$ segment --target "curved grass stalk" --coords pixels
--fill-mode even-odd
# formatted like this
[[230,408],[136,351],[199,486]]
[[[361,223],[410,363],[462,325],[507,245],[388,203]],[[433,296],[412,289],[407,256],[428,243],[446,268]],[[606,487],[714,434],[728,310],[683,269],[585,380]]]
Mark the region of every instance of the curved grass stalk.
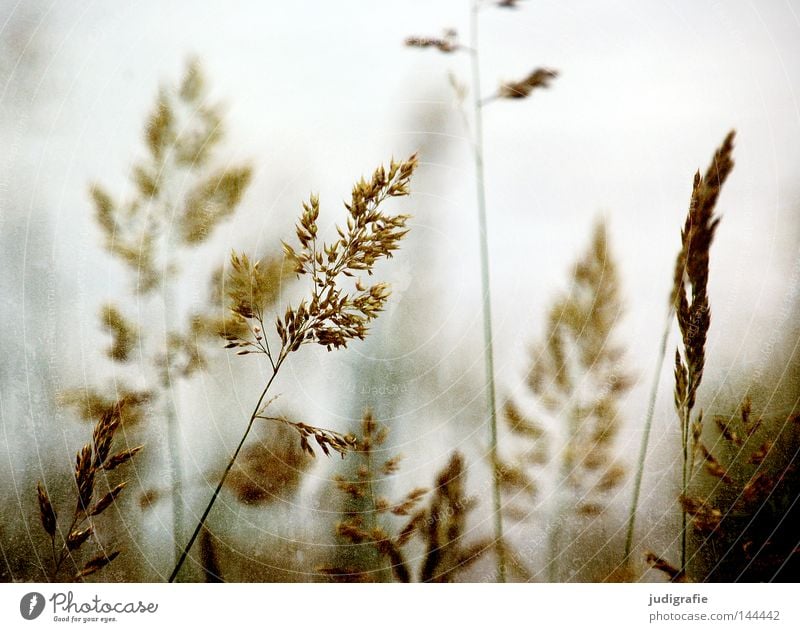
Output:
[[[289,355],[308,343],[318,343],[329,350],[344,348],[354,339],[364,339],[368,332],[368,326],[382,311],[391,292],[385,282],[366,287],[356,275],[363,273],[371,275],[376,262],[381,259],[390,258],[407,232],[406,225],[409,215],[385,215],[381,208],[386,199],[408,195],[410,179],[417,165],[416,155],[401,163],[392,161],[388,169],[379,166],[370,180],[361,179],[353,188],[351,201],[346,206],[349,215],[346,228],[336,227],[339,239],[329,244],[318,243],[319,198],[313,195],[306,205],[295,229],[300,246],[297,251],[284,242],[285,260],[299,276],[306,276],[312,285],[309,295],[296,306],[287,306],[284,315],[276,318],[273,339],[281,344],[271,347],[265,325],[265,312],[276,296],[274,269],[233,253],[228,281],[230,308],[242,325],[237,332],[226,335],[228,349],[238,349],[238,355],[264,354],[273,370],[253,409],[244,432],[191,536],[169,577],[169,583],[176,579],[207,519],[257,418],[289,424],[286,420],[266,416],[264,401],[281,367]],[[333,451],[343,455],[354,445],[354,439],[334,432],[299,423],[290,423],[298,431],[301,448],[313,457],[312,439],[327,456]]]
[[168,580],[171,583],[175,581],[188,555],[200,533],[205,527],[206,521],[214,505],[239,454],[247,439],[257,417],[261,410],[261,406],[276,376],[285,356],[277,361],[272,374],[263,390],[251,415],[245,430],[215,489],[209,502],[200,518],[192,535],[187,543],[183,548],[180,555]]

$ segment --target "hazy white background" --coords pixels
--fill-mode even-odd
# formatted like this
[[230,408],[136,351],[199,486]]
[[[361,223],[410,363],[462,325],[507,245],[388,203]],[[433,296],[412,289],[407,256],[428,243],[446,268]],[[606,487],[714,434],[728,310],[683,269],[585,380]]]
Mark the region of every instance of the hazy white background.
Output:
[[[345,428],[366,404],[378,408],[407,457],[400,489],[428,479],[456,444],[479,460],[486,434],[480,416],[481,335],[474,180],[467,136],[446,78],[449,72],[467,83],[468,58],[403,47],[407,35],[437,35],[448,26],[467,36],[467,0],[232,2],[11,2],[0,1],[0,190],[2,399],[4,520],[31,520],[30,486],[43,461],[62,452],[66,468],[81,431],[65,412],[52,413],[54,390],[110,378],[95,317],[100,302],[126,293],[125,273],[103,250],[87,194],[88,183],[99,180],[117,195],[125,195],[129,167],[142,151],[141,127],[162,82],[177,82],[188,55],[199,55],[215,98],[226,102],[227,139],[220,155],[233,161],[250,160],[257,171],[241,211],[194,257],[184,262],[198,283],[183,290],[184,310],[205,294],[205,276],[234,247],[264,251],[286,235],[304,196],[320,191],[324,217],[336,220],[353,179],[389,158],[420,150],[423,165],[407,205],[416,215],[406,254],[382,268],[398,292],[373,341],[339,354],[310,350],[282,377],[284,397],[321,425]],[[713,313],[703,405],[735,395],[738,384],[767,367],[793,319],[797,288],[800,143],[800,1],[530,1],[513,11],[488,8],[482,16],[481,67],[486,95],[502,80],[520,78],[537,66],[553,67],[562,73],[551,88],[523,101],[496,102],[485,110],[486,172],[497,364],[501,391],[511,391],[525,370],[529,345],[539,337],[548,303],[561,288],[597,217],[606,217],[622,275],[627,312],[620,334],[636,384],[626,406],[620,452],[633,461],[694,170],[704,168],[729,128],[737,129],[736,168],[719,201],[723,220],[712,251],[711,304]],[[234,363],[179,394],[181,406],[199,425],[186,430],[187,470],[199,472],[229,452],[244,420],[225,418],[199,392],[248,407],[258,381],[257,368]],[[651,520],[674,512],[668,491],[675,483],[668,460],[650,471],[646,493]],[[651,449],[669,455],[677,443],[666,368]],[[388,409],[379,392],[395,366],[404,395]],[[325,472],[315,470],[308,497],[330,485]],[[371,374],[374,392],[358,390]]]

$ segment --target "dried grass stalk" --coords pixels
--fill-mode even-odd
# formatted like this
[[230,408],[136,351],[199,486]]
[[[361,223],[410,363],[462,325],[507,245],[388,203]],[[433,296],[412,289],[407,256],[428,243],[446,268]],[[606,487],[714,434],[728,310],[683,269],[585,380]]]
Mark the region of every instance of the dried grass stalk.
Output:
[[[630,386],[630,380],[624,367],[623,350],[616,342],[616,328],[622,313],[617,267],[611,255],[605,225],[597,224],[587,251],[575,265],[570,292],[558,298],[549,310],[543,345],[532,350],[532,361],[526,384],[539,403],[541,413],[552,417],[559,425],[546,433],[541,422],[533,418],[510,398],[504,406],[504,417],[518,447],[514,460],[495,467],[496,475],[507,492],[513,493],[516,499],[534,500],[537,485],[532,475],[544,466],[557,478],[555,482],[563,497],[552,507],[551,523],[562,524],[565,511],[586,517],[602,515],[607,499],[624,482],[625,470],[614,456],[614,444],[620,421],[620,400]],[[557,581],[557,560],[561,553],[561,527],[553,527],[549,533],[550,581]],[[522,515],[533,515],[532,507]],[[547,442],[556,448],[547,451]]]
[[[559,74],[554,70],[538,68],[521,81],[503,84],[493,95],[486,98],[482,97],[481,78],[479,58],[479,14],[483,4],[481,0],[471,0],[469,39],[468,45],[459,45],[455,31],[445,31],[445,38],[427,38],[413,37],[406,40],[408,46],[420,48],[435,48],[444,53],[461,51],[469,53],[471,64],[471,87],[474,119],[473,156],[475,165],[476,195],[480,241],[481,277],[485,382],[490,461],[494,464],[498,462],[498,430],[494,363],[489,265],[488,234],[484,170],[483,131],[483,107],[500,98],[525,98],[535,90],[548,87],[550,81]],[[496,477],[493,482],[493,514],[497,581],[504,582],[506,577],[502,506],[500,482]],[[464,101],[467,91],[451,73],[450,81],[459,102]],[[512,8],[516,6],[516,1],[498,1],[495,6],[503,8]],[[467,117],[462,111],[465,122]]]
[[[99,419],[94,428],[91,441],[83,446],[77,453],[74,473],[77,499],[71,523],[59,529],[58,516],[42,483],[37,484],[37,495],[40,518],[44,530],[50,538],[53,563],[50,580],[58,579],[66,561],[70,560],[79,567],[76,578],[82,578],[102,569],[116,557],[119,551],[106,555],[96,535],[95,519],[116,503],[127,483],[121,482],[102,495],[97,488],[98,477],[104,472],[113,470],[131,459],[143,446],[137,446],[112,455],[112,447],[115,434],[121,423],[121,409],[115,408],[107,412]],[[96,541],[101,553],[80,566],[77,552],[91,539]]]
[[[710,249],[719,221],[714,212],[721,188],[733,169],[732,151],[735,133],[731,131],[715,153],[711,163],[703,177],[699,171],[695,173],[689,209],[681,235],[682,246],[676,260],[672,298],[681,335],[681,345],[675,355],[675,404],[681,425],[682,445],[682,499],[687,497],[692,468],[690,456],[695,453],[695,444],[702,431],[701,418],[696,421],[697,430],[693,430],[692,414],[705,365],[705,345],[711,319],[707,289],[709,274],[709,261]],[[685,571],[687,552],[687,508],[684,503],[682,515],[681,550],[681,568]]]
[[284,243],[285,257],[297,276],[306,278],[310,284],[308,295],[296,305],[289,305],[274,320],[274,335],[268,334],[266,323],[273,319],[267,311],[276,292],[266,281],[264,269],[245,255],[232,254],[228,296],[231,310],[244,324],[237,333],[226,334],[227,347],[242,355],[255,354],[265,356],[272,371],[257,401],[241,439],[191,537],[182,552],[169,578],[170,582],[174,581],[203,526],[256,420],[260,418],[289,424],[298,432],[301,447],[312,455],[310,436],[327,455],[333,450],[343,455],[351,446],[345,436],[335,432],[284,419],[272,419],[266,415],[266,396],[281,367],[289,355],[299,350],[304,344],[317,343],[330,350],[346,347],[352,340],[365,338],[370,323],[379,315],[390,295],[388,285],[384,283],[365,285],[359,275],[371,276],[378,261],[390,258],[407,232],[408,215],[384,213],[383,207],[389,199],[408,196],[411,177],[417,165],[417,157],[413,155],[405,161],[391,161],[390,166],[377,168],[370,179],[363,178],[354,185],[349,203],[345,204],[348,218],[344,227],[337,226],[338,239],[326,244],[318,238],[319,199],[315,195],[305,204],[296,228],[297,247]]

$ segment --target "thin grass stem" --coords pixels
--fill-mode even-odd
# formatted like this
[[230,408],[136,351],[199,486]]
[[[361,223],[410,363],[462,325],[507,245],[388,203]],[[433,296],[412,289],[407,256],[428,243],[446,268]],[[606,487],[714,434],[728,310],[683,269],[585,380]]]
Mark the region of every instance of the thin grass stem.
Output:
[[498,461],[497,447],[498,441],[492,331],[491,302],[485,186],[484,177],[483,134],[481,90],[479,59],[479,25],[478,14],[480,6],[479,0],[472,0],[470,22],[470,50],[475,127],[473,150],[476,173],[476,189],[480,234],[480,247],[485,374],[487,397],[487,409],[490,425],[489,457],[492,465],[493,489],[494,535],[497,564],[497,582],[505,582],[505,550],[503,546],[503,532],[501,494],[499,481],[494,471],[494,466]]
[[[181,532],[184,519],[182,491],[182,466],[180,452],[179,430],[178,425],[177,404],[172,394],[172,388],[177,388],[177,382],[173,383],[170,374],[172,357],[169,342],[165,340],[164,348],[166,353],[165,364],[165,374],[163,378],[164,403],[163,403],[167,434],[167,450],[169,454],[169,468],[172,510],[172,523],[174,552],[172,562],[176,562],[180,552]],[[164,312],[165,338],[170,336],[169,319],[170,315],[174,313],[174,290],[169,278],[169,274],[165,274],[162,287],[163,294]],[[172,245],[168,242],[168,249]]]
[[681,538],[681,558],[680,569],[681,573],[686,574],[687,548],[687,510],[683,500],[688,496],[688,487],[689,475],[688,471],[689,451],[690,421],[691,410],[684,404],[684,416],[682,422],[682,476],[681,501],[682,515]]
[[265,386],[254,408],[244,433],[236,449],[227,465],[219,482],[191,537],[182,552],[169,578],[169,583],[174,582],[196,540],[204,527],[207,518],[210,513],[239,454],[260,412],[262,403],[279,370],[282,363],[286,356],[285,354],[278,358],[274,371]]
[[649,397],[648,406],[639,454],[634,482],[633,492],[628,521],[624,558],[623,562],[627,565],[632,551],[635,532],[635,526],[646,458],[652,426],[659,382],[665,360],[668,341],[675,310],[670,309],[666,319],[659,350],[659,354]]

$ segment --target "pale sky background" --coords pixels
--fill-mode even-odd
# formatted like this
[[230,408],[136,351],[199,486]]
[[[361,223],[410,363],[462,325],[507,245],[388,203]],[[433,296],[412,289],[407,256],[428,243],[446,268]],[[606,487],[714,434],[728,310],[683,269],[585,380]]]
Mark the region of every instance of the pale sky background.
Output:
[[[359,0],[266,2],[0,2],[0,125],[0,231],[8,274],[1,280],[4,327],[1,343],[15,363],[4,368],[2,415],[8,453],[28,454],[11,430],[46,432],[46,391],[102,376],[109,368],[97,362],[97,306],[108,297],[123,295],[125,274],[103,252],[86,189],[95,180],[124,195],[128,169],[141,152],[141,127],[161,83],[175,83],[189,55],[199,56],[214,98],[226,103],[225,160],[251,160],[257,173],[241,210],[188,265],[201,279],[235,248],[265,249],[287,234],[304,196],[320,192],[324,216],[334,221],[354,179],[388,158],[421,149],[422,169],[405,208],[416,213],[407,256],[381,268],[398,293],[380,331],[400,345],[367,344],[337,356],[311,351],[285,379],[285,397],[302,396],[304,414],[344,424],[358,404],[339,395],[339,378],[362,358],[403,360],[452,394],[462,376],[482,371],[474,177],[467,138],[447,77],[469,82],[468,57],[405,48],[408,35],[438,35],[451,26],[467,37],[467,0]],[[621,453],[635,454],[676,254],[695,169],[703,169],[729,129],[737,129],[736,167],[717,206],[723,218],[713,249],[710,287],[713,322],[707,352],[706,402],[733,397],[739,380],[770,362],[770,337],[793,322],[800,262],[798,247],[800,204],[800,1],[547,1],[529,0],[513,11],[488,8],[482,16],[481,65],[485,95],[503,80],[520,78],[537,66],[556,68],[561,74],[550,89],[523,101],[495,102],[485,110],[486,178],[498,383],[518,384],[530,344],[540,336],[547,305],[565,284],[571,264],[587,242],[594,219],[605,216],[620,269],[627,311],[619,333],[636,383],[626,406],[628,429],[620,438]],[[429,479],[456,440],[479,455],[484,428],[454,431],[451,419],[404,431],[401,423],[426,411],[412,382],[392,421],[398,441],[410,459],[404,473]],[[670,367],[664,373],[652,450],[673,449],[678,430],[671,416]],[[239,431],[214,419],[213,438],[191,434],[185,440],[192,465],[221,440],[232,441]],[[211,406],[183,394],[185,408],[208,416]],[[38,468],[25,456],[3,466],[19,472]],[[437,125],[440,150],[429,158],[424,149]],[[185,289],[184,307],[206,286]],[[77,436],[59,428],[70,453]],[[241,392],[243,410],[259,376]],[[649,480],[655,490],[668,465]],[[317,377],[307,378],[308,367],[319,367]]]

